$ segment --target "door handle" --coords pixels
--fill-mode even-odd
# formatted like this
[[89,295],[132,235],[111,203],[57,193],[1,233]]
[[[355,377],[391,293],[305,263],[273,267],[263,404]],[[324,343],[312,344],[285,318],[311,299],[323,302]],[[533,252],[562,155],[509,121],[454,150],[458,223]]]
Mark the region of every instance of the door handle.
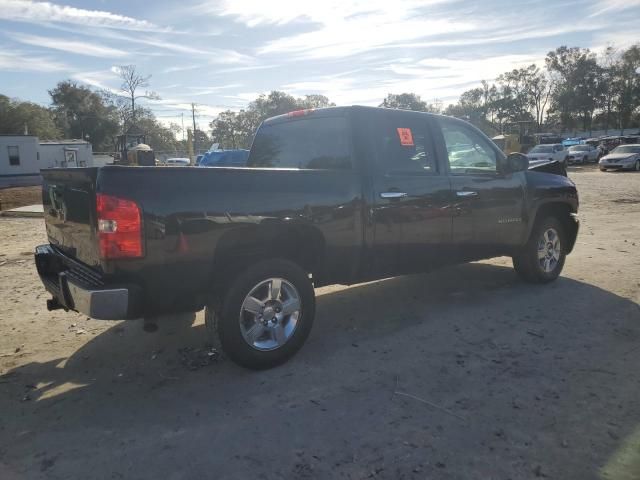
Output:
[[399,192],[394,191],[390,192],[384,192],[380,193],[380,197],[384,199],[396,199],[408,197],[408,193],[404,192]]
[[458,191],[456,192],[456,196],[461,197],[473,197],[478,196],[478,192],[476,191],[471,191],[466,190],[462,191]]

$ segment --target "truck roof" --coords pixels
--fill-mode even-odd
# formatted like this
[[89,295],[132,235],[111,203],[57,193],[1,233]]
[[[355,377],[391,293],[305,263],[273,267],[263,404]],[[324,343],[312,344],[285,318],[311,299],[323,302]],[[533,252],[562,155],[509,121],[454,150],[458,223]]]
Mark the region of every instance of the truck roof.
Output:
[[342,115],[351,110],[364,110],[377,113],[392,111],[400,111],[410,115],[423,115],[436,116],[435,114],[424,112],[420,112],[409,110],[392,109],[381,107],[374,107],[368,106],[355,105],[351,106],[325,107],[323,108],[298,110],[266,119],[263,123],[265,125],[284,122],[296,118],[312,115],[315,117]]

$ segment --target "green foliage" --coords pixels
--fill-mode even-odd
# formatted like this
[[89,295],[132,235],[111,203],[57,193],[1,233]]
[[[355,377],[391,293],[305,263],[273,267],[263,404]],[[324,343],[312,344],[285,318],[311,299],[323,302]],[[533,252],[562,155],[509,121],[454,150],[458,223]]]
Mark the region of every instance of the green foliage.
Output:
[[262,121],[268,118],[301,109],[318,108],[336,106],[327,97],[320,95],[308,95],[303,98],[297,98],[280,91],[273,91],[266,95],[261,95],[249,104],[247,108],[236,112],[229,110],[222,112],[210,124],[212,131],[212,141],[220,144],[221,148],[233,149],[240,148],[249,148],[255,132]]
[[436,113],[440,113],[441,109],[440,103],[436,100],[433,105],[422,100],[419,95],[412,93],[402,93],[400,94],[388,94],[387,96],[379,106],[381,107],[416,111]]
[[48,109],[30,102],[22,102],[0,94],[0,133],[5,134],[24,134],[26,129],[29,134],[38,136],[41,139],[55,139],[61,137],[61,132],[55,124],[52,112]]
[[483,80],[482,86],[464,92],[457,103],[448,106],[445,113],[466,119],[487,131],[493,129],[503,131],[520,122],[528,122],[539,131],[544,128],[558,130],[609,128],[614,126],[621,129],[638,126],[640,122],[640,75],[635,71],[640,65],[640,46],[635,45],[620,53],[610,47],[599,57],[588,49],[562,46],[547,54],[544,70],[535,65],[506,72],[496,78],[496,82],[490,85]]
[[52,101],[52,108],[57,126],[62,131],[64,138],[81,138],[91,142],[94,151],[108,151],[113,143],[113,138],[119,130],[118,117],[116,109],[113,105],[109,105],[101,95],[88,88],[70,80],[58,82],[55,88],[49,91]]

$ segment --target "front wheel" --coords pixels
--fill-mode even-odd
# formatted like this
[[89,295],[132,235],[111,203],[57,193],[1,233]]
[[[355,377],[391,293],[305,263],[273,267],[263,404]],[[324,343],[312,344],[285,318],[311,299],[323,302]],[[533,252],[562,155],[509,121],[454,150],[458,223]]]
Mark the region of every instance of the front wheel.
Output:
[[260,262],[250,267],[235,277],[217,309],[213,306],[207,306],[206,319],[208,332],[217,336],[221,346],[227,356],[240,365],[253,369],[267,369],[283,363],[295,354],[303,345],[311,330],[315,312],[315,296],[313,286],[306,272],[293,262],[281,259],[274,259]]
[[545,283],[555,280],[560,274],[564,266],[566,255],[564,249],[564,231],[561,223],[554,217],[547,217],[535,225],[527,244],[520,249],[513,257],[514,268],[519,275],[528,282],[537,283]]

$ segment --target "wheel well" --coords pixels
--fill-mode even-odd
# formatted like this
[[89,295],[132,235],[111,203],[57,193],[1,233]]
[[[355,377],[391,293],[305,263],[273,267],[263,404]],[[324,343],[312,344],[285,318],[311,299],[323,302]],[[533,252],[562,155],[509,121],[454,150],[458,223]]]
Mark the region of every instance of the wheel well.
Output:
[[572,217],[572,209],[568,204],[560,202],[553,202],[541,206],[536,213],[536,214],[532,227],[539,221],[547,217],[552,216],[558,219],[562,224],[566,237],[567,245],[567,249],[566,253],[570,253],[572,250],[576,240],[578,227],[576,222]]
[[232,276],[243,270],[252,264],[269,258],[282,258],[294,262],[314,277],[322,275],[322,269],[325,247],[324,237],[317,228],[303,225],[293,226],[284,226],[280,225],[266,226],[262,225],[233,229],[219,239],[214,255],[211,277],[214,288],[221,286]]

